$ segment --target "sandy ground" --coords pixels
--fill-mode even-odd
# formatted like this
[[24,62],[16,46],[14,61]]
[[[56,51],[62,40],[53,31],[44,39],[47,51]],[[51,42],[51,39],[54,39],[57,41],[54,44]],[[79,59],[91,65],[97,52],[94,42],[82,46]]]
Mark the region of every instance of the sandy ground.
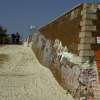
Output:
[[[22,46],[12,45],[14,46],[8,45],[10,46],[6,46],[0,47],[0,53],[1,57],[0,68],[0,100],[73,100],[73,98],[68,94],[66,94],[66,91],[61,87],[60,86],[56,81],[52,74],[49,70],[50,69],[45,68],[44,66],[40,65],[31,49],[30,48],[26,48]],[[3,58],[2,54],[6,56]]]

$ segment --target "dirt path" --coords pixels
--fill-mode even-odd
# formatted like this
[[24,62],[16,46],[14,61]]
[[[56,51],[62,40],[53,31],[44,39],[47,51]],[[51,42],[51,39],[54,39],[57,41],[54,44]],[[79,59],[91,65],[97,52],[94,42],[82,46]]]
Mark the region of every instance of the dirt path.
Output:
[[30,48],[26,48],[22,46],[16,46],[12,45],[14,46],[8,46],[0,47],[0,55],[7,55],[6,60],[5,58],[1,58],[3,61],[3,63],[0,63],[0,100],[73,100],[73,98],[68,94],[66,94],[66,90],[65,92],[56,81],[53,76],[51,72],[46,68],[45,67],[40,65],[37,60],[34,54]]

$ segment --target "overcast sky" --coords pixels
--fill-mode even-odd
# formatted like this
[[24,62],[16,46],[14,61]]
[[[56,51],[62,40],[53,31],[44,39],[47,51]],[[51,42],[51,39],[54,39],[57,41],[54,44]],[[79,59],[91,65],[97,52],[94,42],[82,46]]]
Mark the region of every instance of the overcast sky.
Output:
[[9,33],[13,33],[18,31],[19,32],[23,34],[26,34],[29,30],[30,25],[35,25],[40,26],[45,24],[49,21],[56,17],[60,15],[64,12],[70,9],[74,6],[80,3],[85,2],[92,2],[97,1],[99,2],[100,0],[0,0],[0,25],[1,25],[7,28]]

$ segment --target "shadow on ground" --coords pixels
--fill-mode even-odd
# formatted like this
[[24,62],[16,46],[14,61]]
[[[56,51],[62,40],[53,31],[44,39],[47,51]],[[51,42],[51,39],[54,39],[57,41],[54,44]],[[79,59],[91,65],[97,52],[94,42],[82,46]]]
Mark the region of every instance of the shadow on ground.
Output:
[[3,63],[8,61],[9,58],[7,54],[0,54],[0,64],[4,64]]

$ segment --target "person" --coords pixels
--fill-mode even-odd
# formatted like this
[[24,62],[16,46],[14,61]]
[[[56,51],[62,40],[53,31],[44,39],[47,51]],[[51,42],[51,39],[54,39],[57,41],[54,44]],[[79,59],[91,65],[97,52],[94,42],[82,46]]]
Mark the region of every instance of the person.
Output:
[[16,35],[13,33],[11,34],[12,44],[15,44]]
[[17,31],[16,36],[16,44],[19,44],[20,39],[20,35]]

